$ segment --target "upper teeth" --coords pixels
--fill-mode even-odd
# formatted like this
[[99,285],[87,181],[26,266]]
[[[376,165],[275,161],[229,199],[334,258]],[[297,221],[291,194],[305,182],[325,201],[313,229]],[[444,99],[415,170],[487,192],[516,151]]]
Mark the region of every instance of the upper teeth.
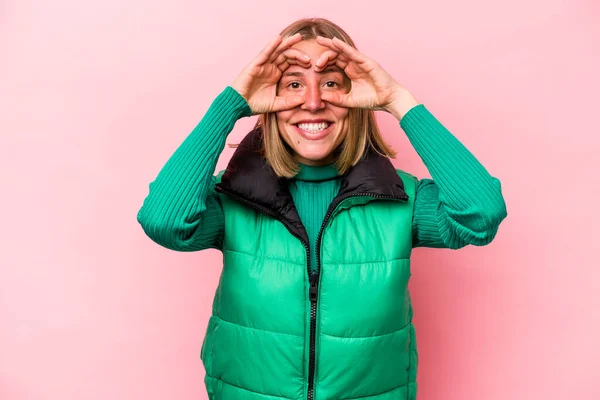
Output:
[[315,132],[320,131],[325,129],[329,126],[329,122],[323,122],[319,123],[302,123],[298,124],[298,127],[303,130],[307,131],[311,131]]

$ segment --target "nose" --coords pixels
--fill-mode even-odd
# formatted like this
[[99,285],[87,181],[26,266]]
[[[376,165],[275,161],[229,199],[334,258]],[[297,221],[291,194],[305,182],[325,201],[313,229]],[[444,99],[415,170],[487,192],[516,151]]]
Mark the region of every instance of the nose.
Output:
[[305,98],[305,102],[301,105],[301,109],[312,112],[315,112],[324,108],[326,103],[321,99],[321,91],[318,84],[313,84],[308,86],[304,94]]

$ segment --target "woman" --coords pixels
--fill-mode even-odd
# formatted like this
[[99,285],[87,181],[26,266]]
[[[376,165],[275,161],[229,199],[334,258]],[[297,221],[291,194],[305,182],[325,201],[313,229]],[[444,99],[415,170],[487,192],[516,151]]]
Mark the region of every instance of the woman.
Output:
[[[195,251],[210,248],[222,250],[224,264],[201,352],[209,398],[216,399],[416,399],[418,358],[409,289],[411,249],[419,246],[457,249],[470,244],[480,246],[490,243],[507,214],[499,180],[491,176],[473,155],[421,104],[382,67],[357,50],[352,40],[340,27],[325,19],[303,19],[290,25],[268,45],[214,101],[204,117],[166,163],[152,184],[137,219],[148,236],[162,246],[179,251]],[[393,113],[432,175],[432,179],[419,179],[393,167],[389,159],[395,155],[378,131],[373,110]],[[228,134],[238,119],[260,114],[256,127],[240,142],[225,171],[212,175]]]

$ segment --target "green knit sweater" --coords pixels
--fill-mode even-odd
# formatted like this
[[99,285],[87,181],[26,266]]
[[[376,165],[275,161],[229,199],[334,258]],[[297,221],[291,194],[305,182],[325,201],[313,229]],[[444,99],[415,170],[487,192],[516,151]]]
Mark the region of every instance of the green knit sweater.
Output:
[[300,164],[300,170],[295,179],[290,182],[289,189],[301,220],[306,229],[309,241],[311,269],[316,269],[316,245],[317,237],[328,208],[333,199],[340,189],[341,181],[333,164],[321,167],[317,167]]
[[[507,214],[499,180],[491,176],[483,166],[422,104],[412,108],[400,121],[400,125],[433,178],[422,178],[418,182],[413,222],[413,247],[460,248],[470,244],[480,246],[490,243],[496,235],[499,225]],[[222,208],[214,188],[215,182],[214,173],[218,158],[225,145],[225,141],[238,119],[251,116],[251,110],[244,98],[228,85],[215,99],[202,119],[171,156],[155,178],[149,185],[149,192],[137,214],[137,219],[148,236],[163,247],[179,251],[194,251],[210,248],[221,248],[224,222]],[[327,208],[339,189],[339,183],[333,165],[313,168],[301,164],[301,172],[290,183],[290,191],[309,238],[313,267],[316,237]]]

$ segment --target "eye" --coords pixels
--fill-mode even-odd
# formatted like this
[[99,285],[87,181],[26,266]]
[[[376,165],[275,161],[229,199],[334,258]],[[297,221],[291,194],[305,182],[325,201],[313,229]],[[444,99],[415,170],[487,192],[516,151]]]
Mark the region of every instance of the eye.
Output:
[[339,86],[339,84],[337,82],[333,81],[327,81],[326,83],[327,87],[332,88]]
[[[298,83],[300,82],[292,82],[286,86],[289,88],[290,86],[293,89],[298,89],[300,84]],[[297,85],[298,86],[293,86],[293,85]]]

